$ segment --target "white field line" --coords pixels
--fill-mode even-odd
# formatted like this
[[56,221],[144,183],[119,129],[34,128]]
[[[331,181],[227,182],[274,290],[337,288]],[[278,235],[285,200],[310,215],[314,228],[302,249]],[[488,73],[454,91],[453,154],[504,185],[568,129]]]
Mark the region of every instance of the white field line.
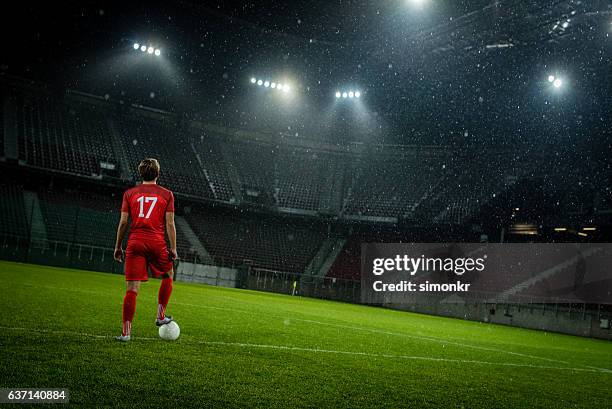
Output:
[[[439,338],[401,333],[364,327],[331,323],[321,321],[291,317],[290,320],[305,322],[320,325],[330,326],[340,328],[401,337],[438,343],[444,345],[452,345],[477,350],[500,353],[561,364],[572,365],[567,361],[537,356],[536,355],[526,354],[500,349],[480,346]],[[172,304],[210,309],[239,312],[239,313],[262,316],[252,311],[234,308],[219,307],[178,302]],[[31,284],[23,284],[27,286],[69,291],[78,292],[92,293],[93,291],[72,288],[49,286],[43,286]],[[276,317],[282,319],[286,319],[286,317],[272,314],[266,314],[267,317]],[[602,371],[607,371],[610,369],[600,368],[595,368]],[[584,365],[582,365],[588,368],[594,368]]]
[[[470,360],[442,358],[422,356],[398,355],[324,349],[280,345],[258,344],[234,342],[212,341],[195,341],[196,344],[212,346],[233,347],[252,349],[270,349],[275,350],[305,352],[321,354],[330,354],[356,356],[371,358],[396,359],[437,362],[483,365],[523,368],[552,370],[612,374],[612,371],[595,368],[585,368],[565,367],[525,364]],[[84,337],[96,339],[106,339],[111,340],[113,337],[109,335],[100,335],[77,332],[57,330],[48,330],[19,327],[8,327],[0,326],[0,330],[5,330],[20,331],[32,333],[45,333],[61,335],[68,335]],[[142,340],[147,341],[158,341],[158,338],[142,337],[136,337],[134,342]]]
[[[382,334],[438,343],[444,345],[452,345],[466,348],[491,352],[501,353],[533,359],[537,359],[557,363],[565,364],[569,365],[570,363],[566,361],[526,354],[500,349],[485,347],[463,343],[432,337],[393,332],[389,331],[363,327],[339,324],[307,319],[297,318],[292,317],[290,320],[305,322],[320,325],[330,326],[339,328]],[[251,311],[236,309],[184,303],[178,302],[174,304],[189,306],[239,312],[247,314],[258,315]],[[277,315],[275,316],[279,318],[286,318]],[[267,314],[268,317],[276,315]]]

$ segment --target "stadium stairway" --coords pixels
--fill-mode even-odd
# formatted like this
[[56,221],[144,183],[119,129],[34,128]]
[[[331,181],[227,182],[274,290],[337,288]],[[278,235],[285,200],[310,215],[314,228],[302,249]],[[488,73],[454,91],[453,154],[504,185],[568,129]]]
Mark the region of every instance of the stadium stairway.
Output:
[[231,186],[238,203],[242,202],[242,192],[241,183],[238,170],[232,160],[228,160],[228,158],[232,158],[233,156],[229,148],[226,143],[220,141],[221,152],[225,159],[225,163],[227,163],[228,174]]
[[36,192],[28,191],[23,192],[25,207],[28,211],[26,213],[26,217],[31,228],[31,242],[34,246],[34,248],[42,248],[46,246],[47,240],[47,231],[42,212],[38,196]]
[[116,122],[112,119],[107,119],[108,123],[111,136],[112,136],[111,141],[112,147],[118,160],[118,164],[120,172],[120,178],[124,180],[132,180],[132,173],[129,167],[129,162],[127,153],[121,141],[121,133],[118,131]]
[[213,259],[209,252],[203,246],[195,233],[191,228],[188,223],[183,217],[179,216],[175,216],[175,221],[180,233],[189,243],[192,249],[197,255],[201,264],[214,264]]
[[346,239],[334,238],[326,238],[323,242],[316,254],[306,268],[305,273],[307,275],[324,277],[333,264],[335,260],[346,243]]
[[344,189],[344,170],[345,164],[338,160],[332,160],[325,163],[326,168],[324,173],[325,177],[325,182],[322,187],[320,203],[319,209],[320,213],[329,214],[339,214],[342,208],[342,197]]

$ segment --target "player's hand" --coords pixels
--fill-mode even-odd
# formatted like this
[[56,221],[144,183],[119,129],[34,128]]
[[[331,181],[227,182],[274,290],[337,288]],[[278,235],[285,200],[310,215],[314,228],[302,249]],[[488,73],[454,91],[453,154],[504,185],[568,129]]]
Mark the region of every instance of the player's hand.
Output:
[[170,249],[169,252],[169,256],[171,261],[177,260],[178,258],[177,250],[175,249]]
[[114,253],[114,257],[115,261],[120,262],[122,262],[123,258],[123,251],[121,247],[117,248],[115,248]]

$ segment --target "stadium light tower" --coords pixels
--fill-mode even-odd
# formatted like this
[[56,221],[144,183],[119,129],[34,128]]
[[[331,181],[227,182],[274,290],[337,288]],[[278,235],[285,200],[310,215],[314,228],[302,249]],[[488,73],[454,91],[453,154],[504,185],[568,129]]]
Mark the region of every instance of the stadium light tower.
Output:
[[552,84],[552,86],[556,89],[558,89],[562,87],[564,82],[562,78],[551,74],[547,77],[548,82]]
[[158,57],[161,56],[161,49],[157,48],[152,45],[147,45],[136,42],[133,45],[133,49],[136,51],[140,50],[142,53],[146,53],[150,55],[154,55]]
[[285,83],[277,82],[272,80],[264,79],[253,77],[250,78],[250,83],[258,86],[279,91],[283,91],[284,93],[288,93],[291,89],[290,85]]
[[361,92],[350,89],[348,90],[337,90],[335,93],[335,98],[338,99],[342,98],[343,99],[350,99],[357,98],[357,99],[361,97]]

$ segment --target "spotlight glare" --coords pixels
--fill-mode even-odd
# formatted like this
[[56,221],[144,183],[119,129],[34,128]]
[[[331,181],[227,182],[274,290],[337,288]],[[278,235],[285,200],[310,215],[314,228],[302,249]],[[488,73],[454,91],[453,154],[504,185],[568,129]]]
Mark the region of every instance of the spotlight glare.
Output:
[[358,98],[360,98],[360,94],[361,95],[359,91],[356,91],[355,93],[355,97]]
[[284,85],[280,83],[276,85],[277,90],[283,90],[284,86]]
[[161,50],[159,49],[155,49],[154,53],[156,57],[157,56],[160,56],[161,52]]
[[265,81],[264,83],[264,87],[269,87],[270,85],[269,81]]
[[263,83],[263,82],[261,79],[257,81],[257,85],[261,86]]
[[352,91],[350,91],[348,95],[350,97],[348,98],[353,98],[354,96],[354,92]]
[[284,85],[282,89],[284,92],[289,92],[290,88],[288,85]]
[[274,89],[278,86],[277,85],[275,82],[272,82],[270,85],[271,88]]
[[338,91],[336,91],[335,96],[336,98],[340,98],[341,97],[341,93]]
[[555,81],[555,76],[553,75],[549,75],[548,78],[548,82],[552,82],[551,83]]
[[148,54],[153,54],[154,52],[154,48],[151,46],[149,46],[147,50]]
[[134,50],[138,50],[140,48],[140,44],[138,43],[134,43],[133,46]]
[[257,82],[256,77],[255,79],[254,77],[250,79],[250,81],[253,85],[254,84]]
[[147,51],[147,47],[144,45],[143,44],[140,48],[140,49],[142,52],[146,52]]
[[346,92],[345,91],[342,95],[343,98],[347,98],[348,97],[348,93]]
[[562,85],[562,80],[558,78],[554,80],[553,84],[555,88],[560,88]]

